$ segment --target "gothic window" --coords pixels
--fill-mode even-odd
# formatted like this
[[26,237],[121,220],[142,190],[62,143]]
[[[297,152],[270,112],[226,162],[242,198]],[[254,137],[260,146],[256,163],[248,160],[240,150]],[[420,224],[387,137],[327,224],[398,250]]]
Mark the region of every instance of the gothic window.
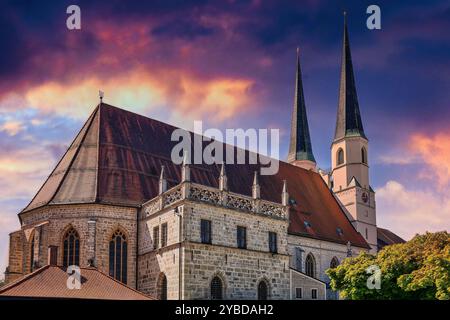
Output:
[[246,237],[246,228],[241,226],[238,226],[237,229],[237,247],[242,249],[246,249],[247,248]]
[[257,296],[258,294],[258,300],[268,300],[268,287],[266,281],[262,280],[261,280],[258,285]]
[[339,148],[337,152],[337,165],[340,165],[344,163],[344,153],[342,148]]
[[127,282],[127,238],[124,233],[119,230],[117,230],[113,235],[110,241],[109,246],[109,275],[117,280],[122,282],[126,284]]
[[168,228],[168,227],[167,223],[163,223],[161,227],[161,247],[163,247],[167,246]]
[[65,234],[63,241],[63,266],[66,267],[73,265],[79,266],[79,257],[80,243],[80,239],[78,233],[74,228],[70,228]]
[[204,243],[211,244],[211,221],[202,219],[201,222],[201,242]]
[[153,228],[153,248],[154,250],[158,249],[159,245],[159,226],[157,226]]
[[316,276],[316,271],[315,260],[314,256],[310,253],[306,258],[305,263],[305,273],[309,276],[315,278]]
[[216,276],[212,279],[211,284],[211,299],[214,300],[222,300],[223,298],[223,287],[222,280],[217,276]]
[[159,299],[162,300],[167,300],[167,290],[168,292],[167,278],[164,273],[162,273],[159,278],[158,283],[158,287]]
[[31,236],[30,251],[30,272],[32,272],[34,267],[34,247],[35,243],[34,238],[34,234],[33,232]]
[[333,257],[330,263],[330,268],[336,268],[339,264],[339,262],[337,258],[335,257]]
[[367,164],[367,153],[365,148],[363,146],[361,149],[361,159],[362,163]]
[[295,268],[296,270],[301,272],[302,270],[302,254],[303,250],[301,248],[297,247],[295,249]]

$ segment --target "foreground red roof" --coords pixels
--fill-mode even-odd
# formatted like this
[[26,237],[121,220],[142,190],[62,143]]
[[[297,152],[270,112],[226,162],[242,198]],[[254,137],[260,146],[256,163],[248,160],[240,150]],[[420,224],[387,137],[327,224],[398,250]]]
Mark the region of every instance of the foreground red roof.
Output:
[[38,298],[61,299],[90,299],[113,300],[151,300],[153,299],[129,287],[94,268],[81,268],[81,289],[68,289],[67,285],[68,275],[63,267],[51,266],[47,265],[33,272],[18,280],[0,288],[0,297],[23,298]]
[[[171,141],[171,134],[176,127],[121,109],[106,104],[102,104],[96,108],[50,176],[30,203],[22,212],[26,212],[45,205],[79,203],[98,203],[138,207],[144,202],[158,195],[158,182],[161,166],[164,164],[169,187],[178,184],[181,179],[181,167],[172,163],[170,156],[172,148],[177,142]],[[289,233],[346,244],[349,240],[355,246],[368,248],[368,244],[352,225],[319,174],[280,161],[279,173],[269,176],[260,176],[261,198],[280,203],[283,181],[287,179],[288,191],[295,204],[291,207]],[[260,164],[227,164],[226,169],[230,191],[250,196],[254,172],[259,169]],[[196,164],[191,167],[191,178],[193,182],[209,186],[218,187],[218,179],[221,168],[217,165]],[[337,228],[341,229],[343,234],[338,233]]]

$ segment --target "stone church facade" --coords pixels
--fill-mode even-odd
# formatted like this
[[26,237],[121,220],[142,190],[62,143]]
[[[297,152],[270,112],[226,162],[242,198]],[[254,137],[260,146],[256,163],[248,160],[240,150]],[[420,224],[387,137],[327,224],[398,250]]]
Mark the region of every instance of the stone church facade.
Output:
[[258,176],[261,164],[192,164],[186,159],[180,166],[171,162],[170,153],[175,143],[171,139],[171,134],[176,127],[102,103],[97,106],[49,177],[27,207],[19,213],[21,229],[10,234],[9,265],[5,273],[8,283],[48,264],[90,266],[146,294],[161,299],[332,299],[339,297],[329,287],[325,270],[336,266],[347,257],[366,251],[377,252],[377,234],[374,193],[369,183],[368,142],[363,129],[356,93],[347,29],[345,24],[340,92],[336,133],[331,147],[332,171],[325,172],[317,168],[312,150],[303,91],[299,55],[297,61],[295,98],[291,126],[291,140],[287,163],[281,161],[278,173],[270,176]]

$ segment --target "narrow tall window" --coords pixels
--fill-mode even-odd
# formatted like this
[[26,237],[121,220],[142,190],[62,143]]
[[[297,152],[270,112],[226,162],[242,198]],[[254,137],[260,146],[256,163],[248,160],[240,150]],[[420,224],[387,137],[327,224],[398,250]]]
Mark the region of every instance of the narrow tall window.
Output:
[[311,289],[311,298],[313,299],[317,299],[317,289]]
[[361,159],[362,163],[367,164],[367,153],[365,148],[363,146],[361,149]]
[[259,282],[258,287],[258,300],[267,300],[268,298],[268,290],[267,283],[263,280]]
[[64,237],[63,244],[64,249],[63,254],[63,266],[66,267],[73,265],[79,266],[79,257],[80,241],[78,233],[74,228],[70,228],[66,233]]
[[155,250],[159,248],[159,226],[157,226],[153,228],[153,249]]
[[296,270],[301,272],[302,270],[302,254],[303,250],[301,248],[297,247],[295,249],[295,268]]
[[368,230],[369,229],[365,228],[365,236],[367,240],[368,238]]
[[338,148],[340,149],[337,152],[337,165],[340,165],[344,163],[344,153],[342,148]]
[[126,284],[127,282],[127,239],[124,233],[118,230],[117,230],[113,235],[110,241],[109,250],[109,275],[117,280],[122,282]]
[[277,234],[274,232],[269,232],[269,251],[272,253],[277,253]]
[[219,277],[215,276],[212,280],[211,283],[211,299],[214,300],[222,300],[223,298],[223,288],[222,281]]
[[201,222],[201,242],[203,243],[210,244],[212,243],[211,230],[211,221],[202,219]]
[[237,229],[237,247],[242,249],[246,249],[247,248],[246,233],[246,228],[241,226],[238,226]]
[[167,246],[168,228],[168,227],[167,223],[165,223],[161,225],[161,247],[163,247]]
[[310,253],[306,258],[305,263],[305,273],[309,276],[315,278],[316,274],[315,270],[316,268],[315,264],[315,260],[314,256]]
[[35,245],[34,236],[34,232],[31,236],[30,253],[30,272],[32,272],[34,268],[34,243]]

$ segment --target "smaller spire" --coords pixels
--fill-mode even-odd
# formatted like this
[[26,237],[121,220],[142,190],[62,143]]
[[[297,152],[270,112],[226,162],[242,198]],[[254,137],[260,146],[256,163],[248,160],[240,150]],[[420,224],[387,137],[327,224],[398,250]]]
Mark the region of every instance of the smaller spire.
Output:
[[258,172],[256,171],[254,171],[254,176],[252,188],[252,195],[253,199],[257,199],[260,198],[260,187],[259,183]]
[[164,193],[167,189],[167,181],[165,177],[165,172],[164,165],[161,166],[161,171],[159,181],[159,194],[160,194]]
[[219,189],[223,191],[224,190],[228,190],[227,178],[226,174],[225,165],[226,164],[222,163],[221,168],[219,179]]
[[190,181],[190,169],[189,162],[190,164],[188,152],[185,152],[183,156],[182,171],[182,182],[185,182]]
[[289,197],[287,186],[287,181],[285,180],[283,180],[282,198],[282,203],[285,207],[286,206],[288,205]]

